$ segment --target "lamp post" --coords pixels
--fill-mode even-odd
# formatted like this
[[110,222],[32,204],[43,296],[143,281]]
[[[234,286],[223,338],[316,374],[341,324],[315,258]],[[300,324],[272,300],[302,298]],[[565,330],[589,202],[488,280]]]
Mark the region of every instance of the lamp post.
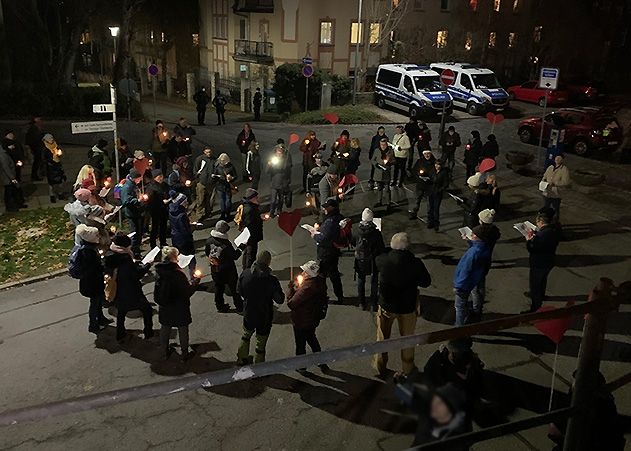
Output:
[[117,63],[116,62],[117,46],[117,39],[116,39],[119,33],[120,28],[117,26],[111,26],[113,27],[109,27],[110,32],[113,39],[114,48],[113,57],[113,64]]
[[356,105],[356,95],[358,87],[359,56],[360,46],[361,40],[363,36],[362,23],[362,0],[359,0],[358,9],[358,18],[357,37],[355,58],[354,77],[353,84],[353,88],[352,105]]

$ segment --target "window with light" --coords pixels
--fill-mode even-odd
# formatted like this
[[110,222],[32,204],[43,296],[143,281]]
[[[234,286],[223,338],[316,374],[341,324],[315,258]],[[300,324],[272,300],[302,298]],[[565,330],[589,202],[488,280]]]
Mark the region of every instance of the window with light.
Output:
[[448,32],[447,30],[441,30],[437,32],[436,47],[439,48],[444,48],[447,46],[447,42]]

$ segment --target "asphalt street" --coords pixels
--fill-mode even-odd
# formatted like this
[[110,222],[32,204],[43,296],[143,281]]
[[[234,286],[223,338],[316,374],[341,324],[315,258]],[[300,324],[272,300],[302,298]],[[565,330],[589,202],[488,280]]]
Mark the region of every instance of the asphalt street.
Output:
[[[0,429],[0,449],[32,450],[171,449],[272,450],[338,449],[375,450],[403,450],[411,444],[415,422],[394,397],[394,384],[376,379],[367,357],[332,364],[332,373],[286,374],[126,404]],[[241,334],[241,318],[237,313],[220,314],[215,311],[212,292],[199,291],[192,298],[191,342],[197,349],[197,356],[186,364],[161,360],[157,342],[139,339],[141,319],[129,318],[126,326],[137,335],[122,348],[115,340],[113,327],[96,338],[87,332],[87,300],[78,295],[77,281],[65,276],[0,292],[0,409],[4,410],[230,367],[234,365]],[[559,247],[558,265],[552,272],[548,288],[551,305],[561,306],[568,300],[582,302],[599,277],[606,276],[617,282],[631,279],[631,240],[628,169],[609,162],[568,156],[569,168],[589,168],[613,174],[604,185],[589,190],[573,188],[563,201],[564,240]],[[477,338],[474,348],[486,365],[492,383],[510,408],[510,419],[521,419],[547,410],[555,346],[531,326]],[[486,318],[498,318],[523,311],[527,304],[528,256],[523,239],[511,224],[531,218],[543,202],[537,188],[539,177],[514,174],[499,157],[498,182],[503,192],[498,224],[503,235],[495,250],[493,267],[487,280]],[[421,220],[407,220],[406,189],[395,194],[401,205],[390,214],[377,210],[387,241],[396,231],[410,232],[413,251],[424,260],[432,276],[432,286],[421,291],[422,316],[417,325],[418,332],[442,329],[453,324],[453,299],[451,282],[455,265],[466,248],[457,230],[463,220],[460,208],[449,198],[443,202],[441,232],[428,231]],[[318,331],[324,349],[373,341],[376,335],[374,315],[356,307],[352,254],[340,259],[348,305],[333,305]],[[631,340],[628,327],[631,316],[631,306],[624,305],[610,317],[601,369],[609,383],[628,374],[631,368]],[[286,124],[253,123],[265,159],[277,138],[313,129],[329,146],[344,127],[367,145],[377,126],[294,126]],[[564,397],[576,362],[583,320],[577,318],[560,346],[555,396]],[[545,426],[475,445],[473,450],[550,450]],[[289,278],[290,259],[289,240],[273,221],[266,222],[264,247],[273,253],[272,267],[284,286]],[[228,126],[197,127],[196,152],[205,144],[238,158],[235,140],[242,124],[229,120]],[[287,306],[279,306],[268,345],[268,360],[292,356],[294,342]],[[496,127],[501,153],[511,150],[533,151],[537,148],[519,142],[515,129],[518,119],[510,117]],[[58,139],[77,151],[73,158],[81,159],[95,135],[70,135],[68,123],[49,123]],[[315,248],[308,234],[299,228],[293,237],[293,266],[315,257]],[[149,142],[151,123],[121,124],[131,148],[144,147]],[[342,205],[342,212],[356,221],[362,209],[374,203],[374,194],[364,189]],[[491,125],[483,118],[471,118],[459,113],[454,124],[465,142],[472,128],[488,135]],[[627,386],[614,391],[620,414],[631,415],[631,389]],[[294,160],[295,207],[300,207],[304,199],[299,193],[301,166],[296,144],[291,149]],[[170,123],[184,113],[193,123],[194,111],[161,105],[159,114]],[[438,346],[424,346],[416,350],[416,363],[420,368]],[[457,166],[454,184],[456,192],[464,186],[464,167]],[[194,232],[200,257],[209,229]],[[365,151],[358,176],[365,181],[369,168]],[[400,363],[397,353],[390,356],[390,368],[398,370]],[[153,284],[150,276],[144,288],[151,301]],[[390,121],[405,121],[404,116],[388,112]],[[268,194],[269,182],[263,178],[261,193]],[[435,143],[439,123],[431,123]],[[305,216],[302,223],[313,223],[316,216]],[[205,275],[209,266],[198,257]],[[394,126],[386,125],[390,137]]]

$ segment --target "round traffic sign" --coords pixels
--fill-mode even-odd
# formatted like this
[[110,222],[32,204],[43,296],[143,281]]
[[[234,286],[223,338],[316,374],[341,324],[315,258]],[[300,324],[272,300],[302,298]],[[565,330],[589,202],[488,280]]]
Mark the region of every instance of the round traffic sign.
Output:
[[302,70],[302,72],[303,76],[308,78],[312,76],[314,72],[314,70],[313,66],[309,65],[305,65]]
[[157,65],[155,64],[151,64],[148,68],[148,72],[151,76],[155,76],[158,75],[159,71],[159,69]]
[[447,86],[451,86],[455,82],[456,74],[450,69],[445,69],[441,72],[440,76],[440,80],[443,85]]

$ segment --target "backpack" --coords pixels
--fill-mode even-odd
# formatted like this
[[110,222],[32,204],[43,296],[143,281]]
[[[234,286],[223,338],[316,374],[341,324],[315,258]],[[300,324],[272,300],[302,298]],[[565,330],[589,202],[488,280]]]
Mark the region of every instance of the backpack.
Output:
[[117,267],[113,272],[112,276],[105,274],[105,286],[104,290],[105,298],[106,302],[111,303],[113,302],[116,296],[117,290]]
[[84,272],[81,262],[81,252],[84,248],[84,245],[75,245],[71,251],[68,262],[68,270],[69,274],[72,278],[79,279],[81,278]]
[[237,226],[239,231],[241,231],[244,229],[245,225],[243,221],[243,216],[244,208],[243,204],[240,204],[237,209],[234,217],[234,221]]
[[352,240],[352,220],[349,218],[345,218],[340,221],[340,230],[337,238],[334,242],[335,247],[339,249],[350,248]]
[[372,257],[369,240],[364,236],[362,236],[357,243],[355,250],[355,259],[362,263],[364,263],[372,259]]
[[220,264],[219,258],[224,248],[211,243],[209,247],[209,251],[208,258],[210,266],[211,273],[217,273],[219,269],[219,262]]
[[114,193],[113,195],[114,199],[119,200],[121,199],[121,195],[122,183],[124,183],[124,181],[121,183],[119,183],[115,185],[114,189]]

